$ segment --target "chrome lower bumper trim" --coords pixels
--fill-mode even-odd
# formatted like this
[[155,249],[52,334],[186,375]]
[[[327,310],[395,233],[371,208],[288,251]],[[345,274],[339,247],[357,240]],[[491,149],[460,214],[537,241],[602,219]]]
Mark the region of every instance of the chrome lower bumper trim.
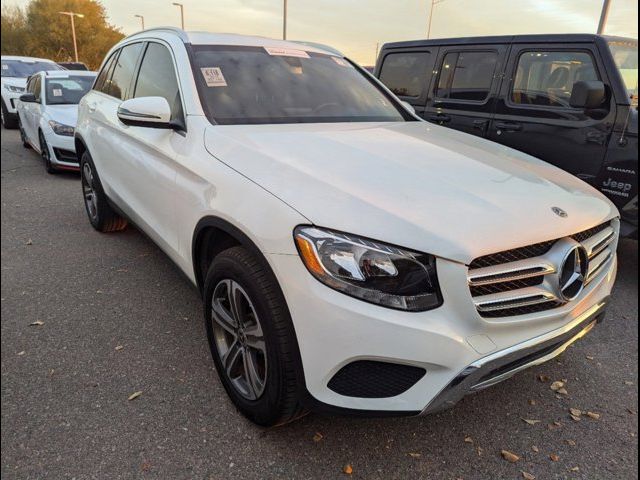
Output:
[[490,355],[475,362],[467,367],[420,413],[425,414],[432,413],[452,407],[466,395],[483,389],[496,384],[509,378],[519,372],[533,366],[549,361],[562,353],[572,344],[587,334],[604,315],[608,299],[604,299],[573,320],[558,331],[551,332]]

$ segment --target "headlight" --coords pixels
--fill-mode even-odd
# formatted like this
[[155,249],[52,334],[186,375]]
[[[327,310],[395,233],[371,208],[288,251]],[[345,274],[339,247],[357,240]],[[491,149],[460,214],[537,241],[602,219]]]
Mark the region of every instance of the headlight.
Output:
[[48,122],[55,134],[63,136],[74,136],[74,127],[56,122],[52,120]]
[[355,236],[307,226],[302,226],[295,229],[294,236],[299,253],[305,265],[312,275],[329,287],[365,301],[392,308],[409,311],[423,311],[441,306],[442,300],[436,274],[435,259],[432,255],[411,251]]
[[8,91],[16,93],[20,93],[25,91],[25,88],[11,85],[5,84],[4,86]]

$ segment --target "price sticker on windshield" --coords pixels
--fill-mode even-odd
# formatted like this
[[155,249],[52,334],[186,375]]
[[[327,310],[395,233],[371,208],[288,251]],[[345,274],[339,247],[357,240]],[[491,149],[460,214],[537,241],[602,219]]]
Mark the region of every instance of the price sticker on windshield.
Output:
[[308,53],[306,51],[286,48],[264,47],[265,51],[272,56],[280,56],[302,58],[310,58]]
[[63,96],[63,94],[62,89],[54,89],[53,88],[52,93],[54,97],[59,97]]
[[7,64],[2,64],[2,70],[7,70],[9,69],[9,65]]
[[225,78],[220,67],[204,67],[200,69],[202,73],[207,86],[210,87],[223,87],[228,86]]

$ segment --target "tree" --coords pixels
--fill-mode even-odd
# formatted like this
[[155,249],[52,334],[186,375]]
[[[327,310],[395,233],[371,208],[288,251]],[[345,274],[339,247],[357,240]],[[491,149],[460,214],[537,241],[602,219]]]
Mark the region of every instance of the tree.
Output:
[[2,54],[19,54],[47,58],[57,61],[66,61],[73,60],[73,42],[69,17],[58,13],[62,11],[71,11],[84,15],[84,18],[76,18],[75,22],[79,59],[93,69],[98,68],[107,51],[124,36],[120,30],[108,23],[104,7],[97,0],[32,0],[26,7],[24,11],[17,8],[2,10]]

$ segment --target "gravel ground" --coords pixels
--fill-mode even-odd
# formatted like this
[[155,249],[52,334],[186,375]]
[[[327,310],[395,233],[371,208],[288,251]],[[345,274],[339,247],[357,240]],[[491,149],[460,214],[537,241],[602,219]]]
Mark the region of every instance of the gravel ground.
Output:
[[[381,479],[521,479],[523,470],[539,479],[637,479],[638,459],[638,345],[638,242],[622,241],[619,252],[622,267],[606,321],[559,358],[464,400],[453,409],[433,416],[396,419],[367,419],[311,415],[284,427],[264,429],[252,425],[236,412],[215,375],[206,342],[198,294],[160,250],[132,227],[121,234],[103,235],[92,230],[85,216],[77,174],[47,175],[37,154],[22,148],[17,131],[1,131],[2,260],[1,381],[1,479],[262,479],[266,478],[315,479],[347,478],[342,467],[352,465],[352,478]],[[567,380],[568,395],[558,398],[538,376]],[[601,414],[599,419],[571,420],[570,407]],[[504,448],[522,457],[513,465],[500,456]],[[126,399],[136,390],[144,393],[132,402]],[[541,420],[531,426],[521,419]]]

